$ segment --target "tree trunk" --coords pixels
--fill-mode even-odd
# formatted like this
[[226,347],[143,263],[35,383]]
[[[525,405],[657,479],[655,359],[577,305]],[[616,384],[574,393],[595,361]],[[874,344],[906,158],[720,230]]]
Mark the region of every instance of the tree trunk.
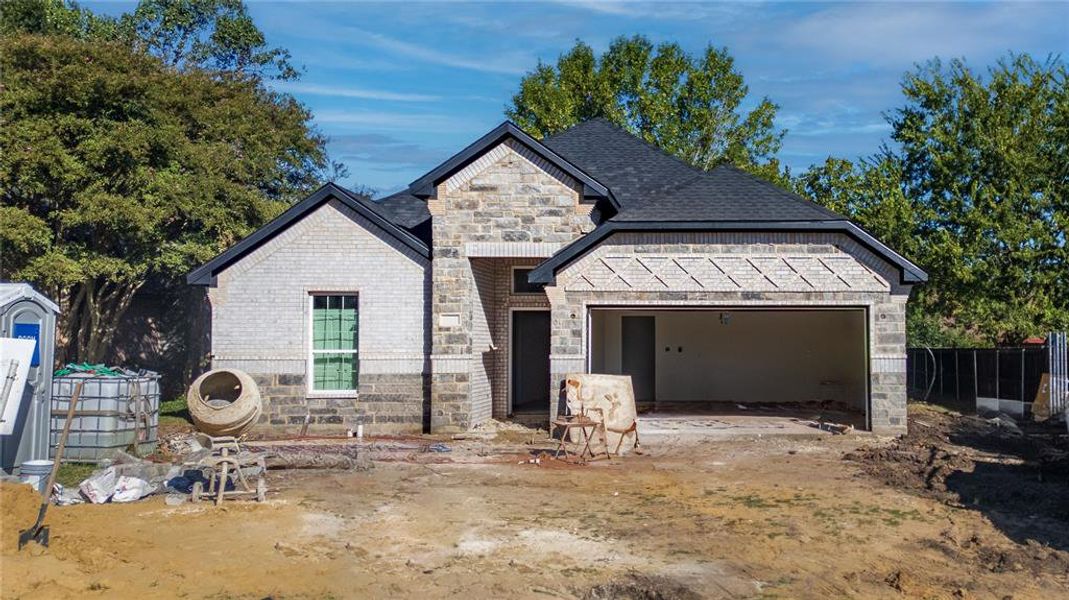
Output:
[[137,290],[141,288],[145,281],[113,282],[91,279],[80,284],[67,296],[71,299],[60,316],[60,334],[57,338],[58,351],[57,355],[63,357],[59,363],[78,362],[101,363],[109,357],[108,351],[117,327],[128,308]]

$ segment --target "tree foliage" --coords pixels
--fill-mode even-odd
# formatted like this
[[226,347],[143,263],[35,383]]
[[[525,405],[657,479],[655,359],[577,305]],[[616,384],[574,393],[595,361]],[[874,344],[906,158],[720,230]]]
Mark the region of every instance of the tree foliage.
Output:
[[219,78],[204,70],[180,72],[120,42],[22,34],[4,36],[0,43],[0,75],[4,91],[0,99],[0,192],[4,201],[0,213],[1,277],[36,282],[65,304],[63,327],[72,359],[95,361],[103,357],[117,324],[137,290],[151,277],[177,278],[249,233],[319,183],[319,173],[326,165],[323,138],[309,128],[309,112],[290,97],[274,94],[252,79]]
[[726,161],[776,181],[780,179],[779,166],[775,158],[785,132],[774,127],[777,106],[764,97],[748,112],[743,107],[749,90],[726,48],[707,47],[699,56],[690,56],[676,43],[653,44],[644,36],[618,37],[601,57],[580,40],[553,65],[541,63],[524,77],[506,113],[509,118],[538,137],[547,136],[594,117],[604,117],[698,168],[710,169]]
[[0,4],[0,33],[6,36],[26,33],[68,36],[78,38],[114,39],[118,34],[118,28],[115,20],[97,16],[90,11],[82,9],[75,3],[62,0],[6,0]]
[[121,42],[137,50],[159,58],[167,65],[180,70],[196,69],[208,71],[218,76],[293,79],[300,75],[291,63],[288,51],[267,46],[264,33],[255,25],[242,0],[140,0],[134,11],[115,18],[97,15],[65,0],[8,0],[0,5],[0,32],[7,34],[27,33],[71,36],[79,39]]
[[123,30],[132,36],[135,44],[151,54],[160,57],[165,63],[178,68],[196,67],[219,73],[260,76],[265,75],[281,79],[295,79],[299,74],[290,62],[290,55],[287,50],[268,47],[264,36],[248,14],[244,3],[239,0],[141,0],[133,14],[124,15],[120,22]]
[[910,307],[911,341],[936,345],[1015,342],[1025,337],[1069,327],[1069,253],[1065,232],[1069,229],[1069,94],[1066,65],[1056,58],[1041,63],[1026,55],[1013,55],[999,62],[984,75],[976,73],[963,61],[931,61],[906,76],[901,84],[906,104],[888,114],[894,144],[860,165],[832,158],[796,179],[800,191],[845,214],[919,263],[930,273],[930,282],[919,288]]

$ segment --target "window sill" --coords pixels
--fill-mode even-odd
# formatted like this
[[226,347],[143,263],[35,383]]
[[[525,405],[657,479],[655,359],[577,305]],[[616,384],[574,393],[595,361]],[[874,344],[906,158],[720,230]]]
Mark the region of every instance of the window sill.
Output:
[[340,390],[338,391],[310,391],[305,394],[306,398],[321,398],[344,399],[358,399],[360,393],[356,390]]

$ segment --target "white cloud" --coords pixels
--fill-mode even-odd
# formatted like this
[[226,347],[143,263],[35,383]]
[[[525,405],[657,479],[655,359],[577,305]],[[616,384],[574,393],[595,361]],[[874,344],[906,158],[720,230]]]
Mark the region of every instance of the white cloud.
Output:
[[337,86],[321,85],[298,82],[288,82],[284,81],[274,83],[273,87],[280,91],[295,94],[299,94],[379,100],[406,102],[427,102],[440,100],[440,96],[395,92],[346,86]]
[[452,53],[440,47],[433,46],[428,42],[409,42],[372,32],[349,28],[356,35],[349,40],[358,43],[365,43],[393,53],[415,59],[427,63],[483,72],[513,75],[523,74],[535,62],[532,58],[514,53],[495,52],[482,57],[470,57]]
[[413,131],[429,133],[451,133],[473,131],[478,131],[482,128],[489,129],[492,125],[446,114],[351,110],[319,110],[314,112],[314,121],[322,125],[331,125],[333,131],[345,127],[359,127],[360,131]]
[[720,20],[738,15],[751,14],[758,3],[754,2],[665,2],[661,1],[655,2],[628,0],[550,0],[555,4],[604,15],[641,19],[675,20],[688,21],[703,20],[713,18]]
[[1069,10],[1064,3],[963,3],[875,3],[843,4],[783,21],[783,30],[775,35],[784,46],[800,51],[811,50],[838,61],[863,61],[871,65],[902,67],[937,56],[945,58],[962,57],[982,62],[1011,50],[1025,51],[1033,43],[1043,44],[1060,38],[1063,49],[1069,46]]

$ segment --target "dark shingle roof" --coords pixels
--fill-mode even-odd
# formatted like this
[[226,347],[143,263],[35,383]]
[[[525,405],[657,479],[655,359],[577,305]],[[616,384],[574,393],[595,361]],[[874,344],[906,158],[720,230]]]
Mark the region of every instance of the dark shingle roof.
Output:
[[611,189],[621,205],[620,213],[613,217],[615,221],[819,221],[847,219],[814,203],[732,166],[722,166],[707,172],[687,164],[604,119],[599,118],[582,123],[544,140],[544,144],[583,169]]
[[417,227],[431,217],[425,201],[406,192],[400,192],[375,201],[374,201],[387,216],[397,224],[409,228]]
[[618,221],[812,221],[846,220],[846,218],[733,166],[722,165],[682,185],[625,207],[613,220]]
[[607,121],[599,118],[584,122],[543,140],[543,144],[578,166],[612,190],[614,195],[622,206],[649,198],[651,194],[692,180],[702,172],[669,155]]
[[400,192],[384,198],[373,203],[379,208],[379,212],[394,223],[407,229],[429,245],[431,232],[431,216],[425,200],[416,197],[406,192]]

